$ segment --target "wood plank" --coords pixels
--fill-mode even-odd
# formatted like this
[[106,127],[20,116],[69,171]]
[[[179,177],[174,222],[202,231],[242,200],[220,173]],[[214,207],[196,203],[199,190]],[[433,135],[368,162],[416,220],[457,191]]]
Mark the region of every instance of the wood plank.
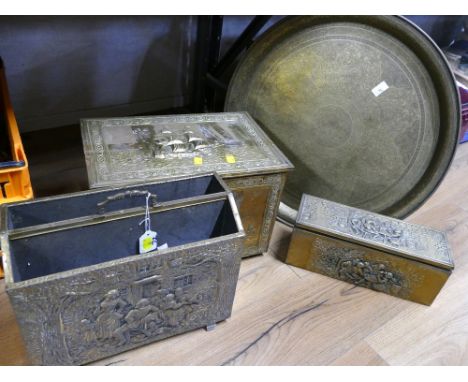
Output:
[[464,266],[459,272],[453,274],[436,300],[431,307],[426,307],[414,305],[403,310],[395,317],[365,339],[370,345],[386,362],[392,365],[468,365],[468,296],[466,292],[468,285],[466,274],[468,267]]
[[352,348],[346,353],[331,363],[330,366],[384,366],[388,365],[373,348],[371,348],[364,340]]

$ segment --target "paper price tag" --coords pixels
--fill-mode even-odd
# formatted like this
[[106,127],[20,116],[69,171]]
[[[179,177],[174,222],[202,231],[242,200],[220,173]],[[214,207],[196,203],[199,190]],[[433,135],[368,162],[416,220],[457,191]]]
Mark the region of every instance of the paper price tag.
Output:
[[226,162],[232,164],[236,163],[236,159],[234,155],[230,154],[226,154],[225,159],[226,157]]
[[147,231],[142,235],[140,236],[139,241],[139,250],[140,254],[146,253],[157,249],[158,248],[157,243],[157,233],[153,231]]
[[202,165],[203,163],[203,158],[198,156],[197,156],[193,158],[194,165]]

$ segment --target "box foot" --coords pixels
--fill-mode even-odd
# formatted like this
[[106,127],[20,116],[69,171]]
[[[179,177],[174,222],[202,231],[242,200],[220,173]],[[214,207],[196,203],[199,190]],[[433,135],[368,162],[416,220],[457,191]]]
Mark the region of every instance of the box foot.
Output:
[[216,327],[216,323],[208,325],[205,327],[206,331],[211,331],[215,329]]

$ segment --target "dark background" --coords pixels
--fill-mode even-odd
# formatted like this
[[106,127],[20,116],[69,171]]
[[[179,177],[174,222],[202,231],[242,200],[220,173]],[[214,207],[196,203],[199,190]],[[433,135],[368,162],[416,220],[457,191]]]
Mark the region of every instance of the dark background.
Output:
[[[83,117],[105,117],[142,114],[180,108],[192,102],[195,70],[198,16],[93,17],[3,16],[0,20],[0,55],[4,60],[13,106],[22,132],[75,124]],[[462,26],[461,16],[407,16],[420,26],[441,46],[448,46]],[[220,52],[221,56],[251,21],[252,16],[224,16]],[[282,16],[274,16],[262,31],[274,24]]]

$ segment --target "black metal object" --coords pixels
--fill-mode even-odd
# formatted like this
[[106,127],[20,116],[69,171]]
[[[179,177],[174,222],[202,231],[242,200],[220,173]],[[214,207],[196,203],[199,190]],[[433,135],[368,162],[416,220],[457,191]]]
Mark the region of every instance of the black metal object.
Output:
[[204,112],[206,109],[207,93],[207,73],[216,65],[219,54],[220,41],[222,32],[223,16],[198,16],[197,39],[196,51],[195,55],[196,59],[195,68],[194,83],[193,104],[192,108],[194,112]]
[[[0,91],[0,169],[3,163],[12,161],[12,153],[10,139],[8,132],[8,128],[6,110],[3,110],[4,101],[3,96],[3,92]],[[0,56],[0,71],[5,71],[4,66],[2,58]]]
[[226,72],[236,60],[238,56],[252,44],[255,37],[258,33],[273,16],[255,16],[246,28],[221,59],[219,59],[220,46],[223,26],[223,16],[198,16],[197,41],[195,71],[193,100],[192,107],[192,112],[200,112],[215,111],[216,107],[217,94],[221,92],[223,99],[227,89],[227,84],[223,80],[223,76]]
[[23,167],[25,164],[25,162],[21,160],[22,161],[12,161],[0,162],[0,169],[9,168],[14,168]]
[[257,34],[264,26],[268,22],[272,16],[255,16],[254,18],[239,37],[232,45],[220,61],[218,65],[214,69],[212,73],[215,78],[219,78],[224,73],[240,54],[252,44],[254,39]]

